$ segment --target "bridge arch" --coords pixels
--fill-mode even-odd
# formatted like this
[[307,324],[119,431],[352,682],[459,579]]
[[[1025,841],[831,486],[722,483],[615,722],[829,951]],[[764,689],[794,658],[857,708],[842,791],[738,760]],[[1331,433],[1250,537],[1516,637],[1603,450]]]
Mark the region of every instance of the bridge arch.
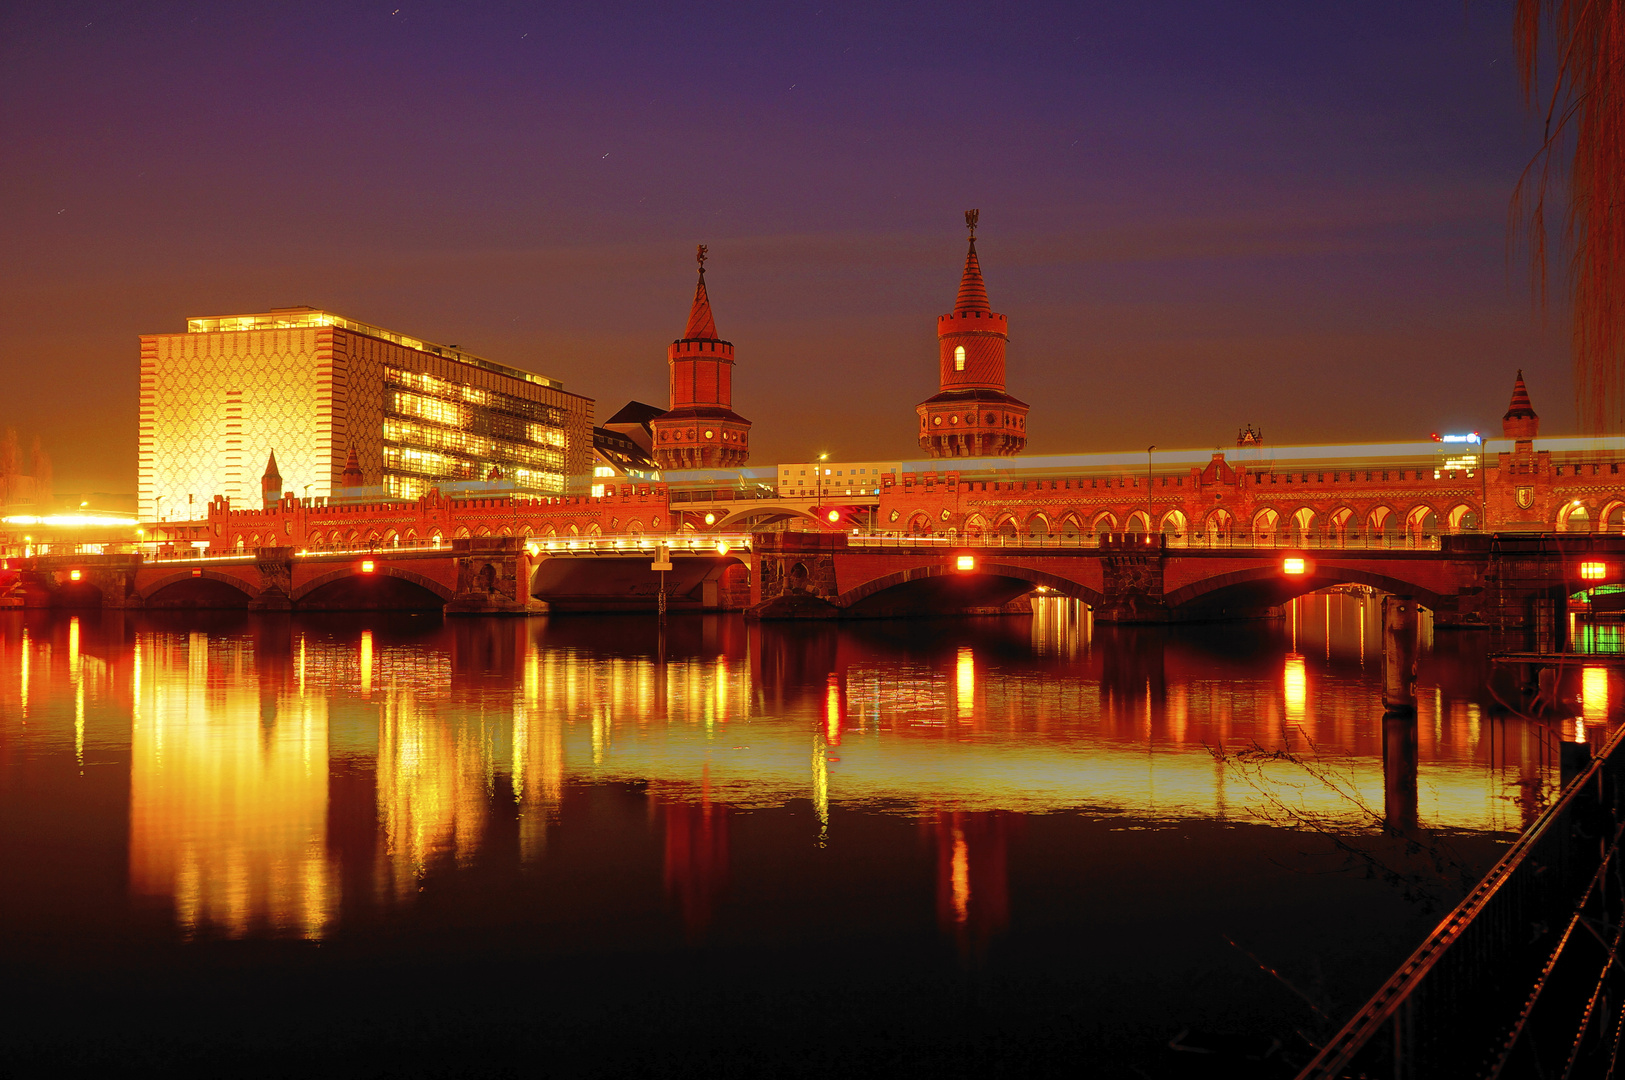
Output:
[[1183,536],[1188,530],[1188,519],[1182,510],[1172,509],[1162,515],[1158,527],[1160,534],[1172,536]]
[[1354,511],[1349,506],[1340,506],[1328,515],[1328,536],[1334,538],[1338,543],[1346,542],[1350,537],[1349,529],[1350,523],[1354,518]]
[[1266,507],[1259,510],[1254,514],[1251,525],[1252,536],[1256,540],[1270,542],[1274,540],[1279,522],[1279,513],[1275,509]]
[[1306,543],[1314,537],[1316,526],[1316,514],[1313,508],[1303,505],[1292,514],[1289,525],[1289,542],[1296,544]]
[[1172,613],[1189,615],[1211,608],[1255,608],[1276,606],[1295,598],[1340,584],[1362,584],[1386,593],[1415,597],[1418,603],[1437,612],[1444,599],[1431,589],[1396,577],[1353,567],[1314,565],[1311,573],[1298,577],[1287,577],[1273,561],[1270,565],[1233,571],[1189,584],[1166,594],[1164,602]]
[[796,520],[817,521],[817,516],[810,511],[800,507],[771,503],[766,505],[743,507],[731,511],[715,524],[718,530],[728,531],[744,524],[760,525],[776,525]]
[[409,570],[380,562],[371,573],[363,573],[357,565],[345,565],[318,576],[294,588],[291,599],[297,606],[318,591],[349,579],[363,579],[392,578],[418,586],[437,597],[442,603],[450,601],[454,595],[453,591],[435,580]]
[[1412,540],[1420,540],[1426,537],[1436,535],[1442,531],[1440,525],[1441,519],[1436,509],[1427,504],[1417,504],[1406,514],[1406,536]]
[[1229,511],[1221,507],[1215,509],[1208,514],[1204,522],[1204,529],[1210,542],[1230,538],[1234,525],[1234,515]]
[[1021,582],[1033,586],[1042,586],[1092,606],[1098,606],[1103,600],[1102,594],[1072,580],[1029,567],[983,560],[979,560],[975,572],[960,571],[939,560],[927,565],[892,573],[859,585],[839,595],[834,602],[839,608],[848,609],[888,591],[933,578],[1002,578]]
[[979,513],[972,513],[964,522],[965,534],[968,540],[978,541],[984,538],[987,532],[987,520]]
[[1388,505],[1377,504],[1366,515],[1366,531],[1368,538],[1397,539],[1399,535],[1399,516]]
[[1617,535],[1625,532],[1625,502],[1616,499],[1608,502],[1598,516],[1598,531]]
[[1116,517],[1109,511],[1103,510],[1095,516],[1091,524],[1091,533],[1097,536],[1118,532]]
[[1059,531],[1062,538],[1068,541],[1075,541],[1081,538],[1084,532],[1079,513],[1074,510],[1068,510],[1062,518],[1059,524]]
[[1557,519],[1557,532],[1591,532],[1591,522],[1589,509],[1583,501],[1575,499],[1559,508]]
[[1047,516],[1040,511],[1033,513],[1026,521],[1025,534],[1030,537],[1040,538],[1048,537],[1050,533],[1050,525]]
[[[207,568],[181,570],[159,577],[136,591],[145,606],[160,607],[174,606],[191,607],[246,607],[256,594],[252,587],[237,577]],[[171,595],[163,595],[167,590]]]

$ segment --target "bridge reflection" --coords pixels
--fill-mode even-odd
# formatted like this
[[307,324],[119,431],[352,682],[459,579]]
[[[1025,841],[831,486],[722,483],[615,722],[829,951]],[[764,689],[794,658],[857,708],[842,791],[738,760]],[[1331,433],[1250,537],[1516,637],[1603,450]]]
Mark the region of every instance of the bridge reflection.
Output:
[[1381,720],[1378,605],[1355,595],[1297,600],[1287,621],[1210,630],[1095,625],[1075,601],[1042,600],[1032,618],[900,623],[749,625],[736,617],[620,618],[534,620],[276,616],[50,615],[0,615],[0,714],[28,719],[0,727],[0,755],[128,745],[130,890],[172,904],[175,922],[188,933],[325,935],[356,911],[414,905],[437,882],[493,864],[546,869],[570,843],[634,861],[657,854],[664,905],[691,939],[723,923],[743,864],[734,854],[736,816],[765,808],[809,807],[774,843],[842,848],[844,808],[915,816],[932,840],[939,924],[969,955],[986,946],[1007,920],[1010,844],[1025,814],[1081,810],[1151,825],[1193,819],[1248,821],[1263,782],[1330,827],[1367,828],[1362,810],[1281,759],[1241,776],[1210,749],[1277,748],[1333,767],[1364,806],[1381,808],[1390,828],[1512,832],[1539,810],[1555,777],[1554,741],[1605,721],[1613,676],[1599,668],[1575,673],[1578,716],[1557,729],[1489,715],[1483,689],[1490,672],[1477,642],[1457,633],[1429,642],[1422,658],[1418,715],[1406,726]]

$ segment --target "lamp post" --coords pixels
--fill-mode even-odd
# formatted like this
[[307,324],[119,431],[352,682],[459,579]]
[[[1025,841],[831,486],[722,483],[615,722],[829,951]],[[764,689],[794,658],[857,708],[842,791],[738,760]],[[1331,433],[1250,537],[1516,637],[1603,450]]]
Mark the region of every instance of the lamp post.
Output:
[[828,452],[818,454],[818,463],[815,467],[815,503],[818,510],[822,512],[822,492],[824,467],[823,463],[827,461]]
[[1154,524],[1152,510],[1152,494],[1151,490],[1152,478],[1152,454],[1155,449],[1155,444],[1147,447],[1148,466],[1147,471],[1147,540],[1149,545],[1154,529]]
[[157,543],[161,545],[163,538],[162,530],[157,524],[162,521],[161,514],[161,505],[165,498],[162,494],[155,498],[155,529],[158,533],[158,539]]
[[1479,526],[1480,524],[1480,533],[1488,531],[1487,481],[1485,439],[1481,434],[1477,434],[1480,450],[1481,505]]

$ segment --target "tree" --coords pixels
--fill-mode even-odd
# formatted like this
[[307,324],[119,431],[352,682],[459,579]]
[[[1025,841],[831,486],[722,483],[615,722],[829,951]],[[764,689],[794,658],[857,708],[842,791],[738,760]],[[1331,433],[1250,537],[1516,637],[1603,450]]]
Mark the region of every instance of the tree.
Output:
[[[1625,0],[1517,0],[1514,31],[1524,94],[1532,108],[1545,104],[1545,140],[1516,187],[1511,212],[1528,230],[1536,285],[1544,297],[1547,278],[1547,199],[1553,180],[1566,174],[1570,197],[1563,235],[1573,310],[1572,339],[1577,415],[1590,434],[1616,432],[1625,426],[1625,85]],[[1544,34],[1550,33],[1545,49],[1555,60],[1548,95],[1539,68]],[[1563,150],[1573,147],[1565,169]]]

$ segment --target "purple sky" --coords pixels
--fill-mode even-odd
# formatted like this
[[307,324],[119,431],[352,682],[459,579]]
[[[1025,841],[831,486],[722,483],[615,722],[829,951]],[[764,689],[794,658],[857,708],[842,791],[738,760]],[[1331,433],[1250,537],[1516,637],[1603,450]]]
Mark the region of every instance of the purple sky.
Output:
[[682,331],[693,286],[693,244],[709,243],[708,279],[720,334],[737,344],[736,409],[754,421],[753,461],[915,457],[915,404],[935,391],[935,317],[951,308],[963,255],[963,209],[982,209],[979,247],[994,308],[1010,316],[1009,391],[1032,403],[1029,453],[1231,444],[1241,423],[1261,425],[1269,442],[1410,438],[1461,427],[1495,431],[1520,365],[1549,435],[1573,429],[1572,382],[1559,303],[1543,328],[1506,238],[1508,196],[1537,139],[1512,72],[1510,0],[1116,2],[1013,5],[701,5],[324,3],[17,4],[0,7],[0,359],[0,423],[46,436],[61,490],[134,490],[137,334],[183,330],[185,318],[306,303],[543,372],[596,399],[601,420],[630,398],[665,402],[665,345]]

